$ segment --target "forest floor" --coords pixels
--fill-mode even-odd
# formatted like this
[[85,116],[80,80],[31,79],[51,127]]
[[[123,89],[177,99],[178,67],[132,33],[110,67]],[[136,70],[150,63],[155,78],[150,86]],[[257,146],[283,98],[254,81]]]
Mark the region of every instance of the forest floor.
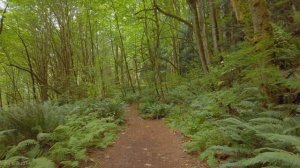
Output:
[[[179,133],[169,128],[167,128],[163,120],[144,120],[138,116],[138,112],[137,105],[130,105],[125,115],[127,122],[127,126],[121,134],[119,139],[110,147],[103,151],[99,150],[90,150],[89,153],[90,159],[96,166],[94,167],[109,168],[174,168],[207,168],[206,164],[201,162],[194,157],[186,153],[183,148],[182,145],[184,141],[184,137]],[[87,166],[81,165],[84,168]]]

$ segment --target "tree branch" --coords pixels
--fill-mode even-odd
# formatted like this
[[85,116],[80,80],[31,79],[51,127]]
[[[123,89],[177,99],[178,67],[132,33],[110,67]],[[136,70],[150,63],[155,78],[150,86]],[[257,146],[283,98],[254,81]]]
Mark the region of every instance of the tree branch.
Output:
[[[25,68],[18,65],[16,65],[11,63],[9,64],[5,64],[8,66],[14,67],[18,69],[29,73],[37,79],[37,81],[40,81],[38,82],[44,84],[45,82],[39,78],[40,77],[33,72],[28,69]],[[54,88],[54,87],[47,85],[48,88],[52,90],[57,94],[61,94],[62,93]]]
[[190,27],[193,28],[193,27],[192,23],[184,19],[173,14],[169,13],[165,11],[156,4],[155,4],[154,8],[155,8],[161,13],[178,21],[181,22]]
[[152,8],[148,8],[150,9],[144,9],[139,11],[135,13],[134,14],[134,15],[138,15],[139,13],[147,11],[151,11],[155,9]]

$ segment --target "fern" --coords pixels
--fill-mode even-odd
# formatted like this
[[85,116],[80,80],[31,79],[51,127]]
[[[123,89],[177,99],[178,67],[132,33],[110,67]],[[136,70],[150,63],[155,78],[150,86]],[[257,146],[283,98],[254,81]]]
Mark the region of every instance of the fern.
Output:
[[282,122],[282,120],[274,118],[260,117],[261,118],[256,118],[249,120],[251,122],[255,124],[269,123],[272,124],[281,124]]
[[62,160],[72,160],[74,158],[73,155],[73,151],[70,149],[66,148],[62,146],[57,146],[57,144],[52,147],[51,147],[50,151],[51,155],[50,153],[50,158],[53,159],[53,160],[58,162]]
[[25,110],[21,112],[21,106],[16,106],[5,111],[1,111],[0,114],[4,114],[0,119],[6,121],[7,125],[0,124],[0,154],[0,159],[6,159],[0,161],[0,167],[6,168],[25,166],[30,168],[55,167],[54,162],[65,167],[78,167],[80,161],[86,159],[86,148],[91,147],[97,147],[104,148],[111,144],[116,138],[118,128],[116,124],[120,123],[124,107],[124,105],[118,101],[112,101],[107,100],[103,101],[95,101],[91,103],[84,101],[66,105],[58,106],[52,103],[40,104],[23,104]]
[[71,161],[67,160],[69,161],[62,161],[61,164],[62,165],[67,168],[75,168],[79,167],[79,162],[77,161]]
[[231,147],[227,146],[213,146],[209,148],[204,152],[202,153],[200,158],[203,160],[211,155],[215,155],[217,153],[221,153],[229,155],[233,155],[237,154],[242,155],[248,155],[252,153],[252,149],[248,147],[244,146]]
[[6,155],[6,159],[8,159],[14,156],[16,156],[20,155],[20,154],[29,158],[34,158],[41,154],[41,150],[39,144],[37,141],[30,139],[20,142],[17,146],[12,147],[7,153]]
[[236,162],[230,163],[226,163],[221,166],[223,168],[238,166],[239,167],[243,167],[263,165],[274,166],[279,166],[283,168],[285,167],[288,168],[292,167],[295,168],[299,168],[300,166],[300,157],[297,155],[287,152],[267,152],[259,154],[258,155],[252,158],[246,159]]
[[284,134],[289,134],[294,132],[300,129],[300,125],[298,125],[291,128],[288,128],[283,131]]
[[[36,138],[36,135],[41,132],[50,132],[54,130],[58,125],[63,123],[66,112],[64,109],[64,106],[60,107],[50,103],[42,104],[28,103],[24,103],[26,104],[21,104],[10,108],[5,111],[0,111],[0,113],[7,124],[4,127],[4,129],[15,129],[20,133],[27,138],[32,138],[30,139]],[[3,129],[0,126],[0,130]]]
[[163,104],[158,102],[153,103],[151,102],[146,102],[148,103],[143,103],[139,104],[139,108],[141,111],[141,115],[143,118],[150,119],[160,119],[166,117],[170,111],[172,105]]
[[289,135],[274,134],[270,133],[264,133],[262,134],[258,134],[258,136],[260,136],[273,143],[276,145],[281,146],[281,145],[286,146],[292,146],[297,147],[295,146],[300,146],[300,137]]
[[4,160],[2,160],[0,162],[0,167],[3,168],[17,168],[27,166],[29,163],[29,158],[22,156],[15,156],[8,159]]
[[46,144],[52,142],[54,139],[53,134],[49,133],[40,133],[36,136],[38,137],[36,138],[39,143]]
[[29,168],[56,168],[55,163],[52,161],[44,157],[39,158],[33,159],[29,165]]

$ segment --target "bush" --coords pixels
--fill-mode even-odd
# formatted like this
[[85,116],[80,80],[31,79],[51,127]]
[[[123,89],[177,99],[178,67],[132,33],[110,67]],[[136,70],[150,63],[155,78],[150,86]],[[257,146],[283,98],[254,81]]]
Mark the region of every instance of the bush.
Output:
[[[195,83],[191,87],[198,91],[191,101],[177,102],[171,99],[180,100],[170,91],[171,102],[176,103],[176,107],[168,117],[167,121],[172,126],[182,131],[190,140],[186,145],[187,151],[192,152],[201,153],[201,159],[206,160],[211,167],[280,167],[284,168],[293,167],[299,167],[300,158],[299,155],[300,130],[299,119],[300,110],[299,105],[299,96],[300,90],[299,85],[298,72],[299,62],[294,60],[299,56],[299,47],[296,47],[296,43],[292,41],[291,35],[273,24],[274,38],[263,40],[254,45],[247,43],[240,44],[235,52],[227,53],[222,53],[224,60],[222,64],[212,66],[209,73],[193,80],[189,83],[172,90],[180,90],[191,83]],[[183,97],[188,97],[189,94],[183,92]],[[188,92],[196,93],[193,90]],[[179,95],[175,91],[175,95]]]
[[130,104],[139,102],[139,101],[141,97],[139,93],[128,93],[123,99],[124,101]]
[[33,103],[26,103],[14,106],[13,106],[5,110],[0,111],[0,117],[3,122],[0,126],[0,130],[6,130],[15,129],[19,133],[26,138],[35,138],[39,132],[50,132],[54,130],[58,125],[63,123],[66,115],[69,112],[67,106],[58,106],[54,104],[50,103],[41,104]]
[[139,108],[141,112],[141,116],[146,119],[160,119],[166,117],[170,111],[171,107],[171,105],[164,104],[157,102],[154,103],[150,102],[146,102],[148,103],[143,103],[139,104]]
[[122,119],[125,106],[126,105],[122,102],[118,100],[110,99],[105,99],[101,101],[97,100],[89,100],[81,101],[80,103],[80,107],[78,110],[80,114],[88,115],[88,114],[92,113],[97,114],[96,118],[106,118],[111,117],[115,120],[119,120]]
[[117,131],[117,124],[121,122],[124,109],[124,104],[113,100],[102,100],[104,101],[95,100],[91,101],[87,100],[83,100],[72,104],[58,105],[50,102],[43,104],[32,103],[15,106],[1,112],[0,120],[5,122],[5,124],[1,123],[0,140],[0,167],[8,168],[15,167],[27,167],[31,168],[48,167],[55,167],[54,163],[64,167],[78,167],[80,161],[86,158],[86,148],[91,147],[105,148],[109,145],[116,139]]

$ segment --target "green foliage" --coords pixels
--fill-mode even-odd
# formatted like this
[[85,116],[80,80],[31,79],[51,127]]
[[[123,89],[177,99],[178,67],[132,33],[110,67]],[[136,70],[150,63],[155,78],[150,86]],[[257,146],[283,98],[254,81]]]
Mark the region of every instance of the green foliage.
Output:
[[29,168],[53,168],[57,167],[55,165],[55,163],[48,159],[44,157],[39,158],[33,159],[29,166]]
[[[50,158],[56,162],[58,162],[66,167],[77,167],[79,163],[78,161],[85,159],[86,155],[85,149],[89,147],[97,147],[104,148],[111,144],[116,138],[117,126],[114,122],[115,121],[113,118],[99,118],[99,112],[102,113],[97,111],[87,113],[86,111],[82,114],[74,114],[68,117],[66,123],[57,127],[53,132],[52,137],[55,142],[49,151],[50,153]],[[115,117],[115,113],[116,112],[112,111],[111,117]]]
[[[199,94],[192,95],[195,91],[189,89],[191,96],[185,98],[192,97],[192,100],[181,103],[172,102],[176,104],[167,120],[171,126],[177,128],[183,132],[191,140],[185,144],[187,151],[199,153],[202,160],[206,160],[210,167],[299,167],[300,125],[298,105],[300,88],[299,87],[299,79],[296,74],[298,63],[295,59],[299,57],[299,48],[291,39],[292,36],[277,25],[273,25],[274,37],[269,39],[262,40],[255,45],[251,45],[247,43],[240,43],[235,52],[225,53],[223,65],[216,65],[212,66],[208,75],[201,76],[200,79],[194,79],[188,83],[195,83],[191,87],[199,91]],[[173,93],[180,95],[180,93],[170,92],[171,97],[176,97]],[[180,88],[189,84],[183,84]],[[183,92],[183,95],[189,95]]]
[[[183,132],[190,140],[185,146],[189,152],[202,153],[201,158],[206,159],[211,166],[219,167],[221,163],[225,167],[297,167],[299,160],[299,139],[300,133],[299,116],[300,110],[299,59],[300,47],[299,33],[300,13],[294,9],[298,7],[295,0],[274,0],[267,5],[272,14],[269,19],[255,18],[259,21],[270,20],[272,33],[262,39],[249,40],[253,34],[252,18],[258,10],[250,10],[251,2],[239,1],[229,6],[228,1],[218,1],[206,4],[203,13],[205,26],[213,28],[210,33],[214,34],[214,18],[222,31],[216,36],[218,51],[212,51],[211,46],[215,39],[201,36],[205,52],[208,51],[211,61],[208,74],[201,71],[199,55],[195,50],[193,35],[196,30],[163,13],[167,13],[189,21],[192,13],[184,0],[174,1],[138,1],[128,0],[124,1],[76,0],[65,1],[57,0],[46,1],[36,0],[10,0],[8,11],[3,12],[0,44],[1,68],[0,72],[1,98],[0,123],[0,167],[78,167],[80,161],[86,157],[86,148],[91,147],[106,148],[116,137],[117,125],[123,122],[124,104],[117,99],[107,99],[97,100],[96,97],[118,97],[129,103],[140,103],[141,115],[145,118],[156,119],[166,117],[169,124]],[[56,103],[51,102],[40,104],[36,103],[14,104],[33,100],[44,101],[58,99]],[[153,9],[156,5],[166,12],[158,14]],[[253,3],[253,7],[263,10],[263,3]],[[138,90],[140,94],[133,94],[133,90]],[[196,6],[202,6],[198,0]],[[80,100],[87,97],[94,99]],[[232,5],[235,10],[229,10]]]
[[179,85],[176,87],[170,90],[169,91],[167,97],[167,102],[170,103],[174,103],[178,104],[189,103],[192,101],[195,96],[190,90],[192,87],[188,85],[184,85],[183,83],[183,85]]
[[[202,155],[202,159],[221,154],[226,154],[239,161],[226,163],[225,162],[224,167],[233,167],[231,166],[246,167],[252,165],[262,165],[286,167],[294,167],[291,165],[296,165],[300,158],[296,155],[300,152],[298,148],[299,146],[299,133],[290,131],[293,128],[299,128],[299,118],[289,118],[282,116],[281,119],[270,117],[264,117],[265,113],[261,113],[262,117],[255,118],[251,119],[247,122],[237,118],[227,118],[217,122],[219,127],[229,140],[231,146],[214,146],[206,150]],[[286,160],[282,161],[285,155]],[[256,156],[252,158],[248,157]]]
[[149,119],[160,119],[166,117],[170,111],[172,105],[165,104],[157,102],[154,103],[150,102],[145,102],[147,103],[143,103],[139,104],[139,108],[141,112],[141,116],[144,118]]
[[[118,131],[117,126],[122,120],[122,116],[124,109],[124,105],[118,101],[107,100],[99,101],[96,100],[92,101],[85,100],[72,104],[68,104],[61,106],[52,103],[40,104],[32,104],[24,105],[25,109],[21,115],[20,111],[21,105],[2,111],[3,115],[1,119],[10,124],[2,127],[3,131],[0,132],[0,139],[1,143],[0,148],[0,167],[8,168],[22,166],[31,168],[48,167],[50,168],[59,165],[63,167],[79,167],[79,161],[86,159],[86,148],[92,147],[105,148],[115,140]],[[24,118],[24,123],[21,122]],[[31,117],[30,119],[26,117]]]
[[1,160],[0,163],[0,167],[3,168],[18,168],[27,166],[29,162],[29,158],[22,156],[16,156],[5,160]]
[[6,155],[6,159],[8,159],[12,157],[20,155],[24,156],[28,158],[34,158],[40,155],[41,151],[39,143],[37,141],[30,139],[28,139],[21,142],[16,146],[12,147],[7,153]]
[[137,103],[141,97],[140,94],[136,93],[127,93],[125,97],[123,99],[124,101],[130,104],[135,103]]
[[231,167],[243,167],[256,166],[260,165],[260,166],[264,165],[268,165],[268,166],[272,165],[282,167],[287,167],[285,168],[291,167],[298,168],[300,164],[300,158],[299,156],[292,153],[287,152],[283,151],[279,151],[281,152],[266,152],[259,154],[254,157],[249,159],[245,159],[234,163],[229,163],[222,165],[222,168]]
[[294,18],[294,21],[298,24],[300,24],[300,12],[298,11],[296,11],[293,18]]
[[114,99],[105,99],[101,101],[97,100],[92,100],[89,99],[75,103],[75,105],[78,104],[76,110],[75,108],[74,113],[79,113],[83,115],[88,115],[91,113],[95,114],[97,118],[107,118],[111,117],[116,120],[118,120],[122,119],[123,114],[125,105],[124,103],[118,100]]
[[6,109],[8,110],[0,110],[0,118],[4,121],[3,125],[0,125],[0,130],[9,129],[16,129],[18,133],[22,135],[27,138],[35,138],[39,132],[51,132],[56,127],[64,121],[64,117],[68,112],[68,108],[64,106],[59,107],[50,103],[41,104],[31,103],[22,104]]

